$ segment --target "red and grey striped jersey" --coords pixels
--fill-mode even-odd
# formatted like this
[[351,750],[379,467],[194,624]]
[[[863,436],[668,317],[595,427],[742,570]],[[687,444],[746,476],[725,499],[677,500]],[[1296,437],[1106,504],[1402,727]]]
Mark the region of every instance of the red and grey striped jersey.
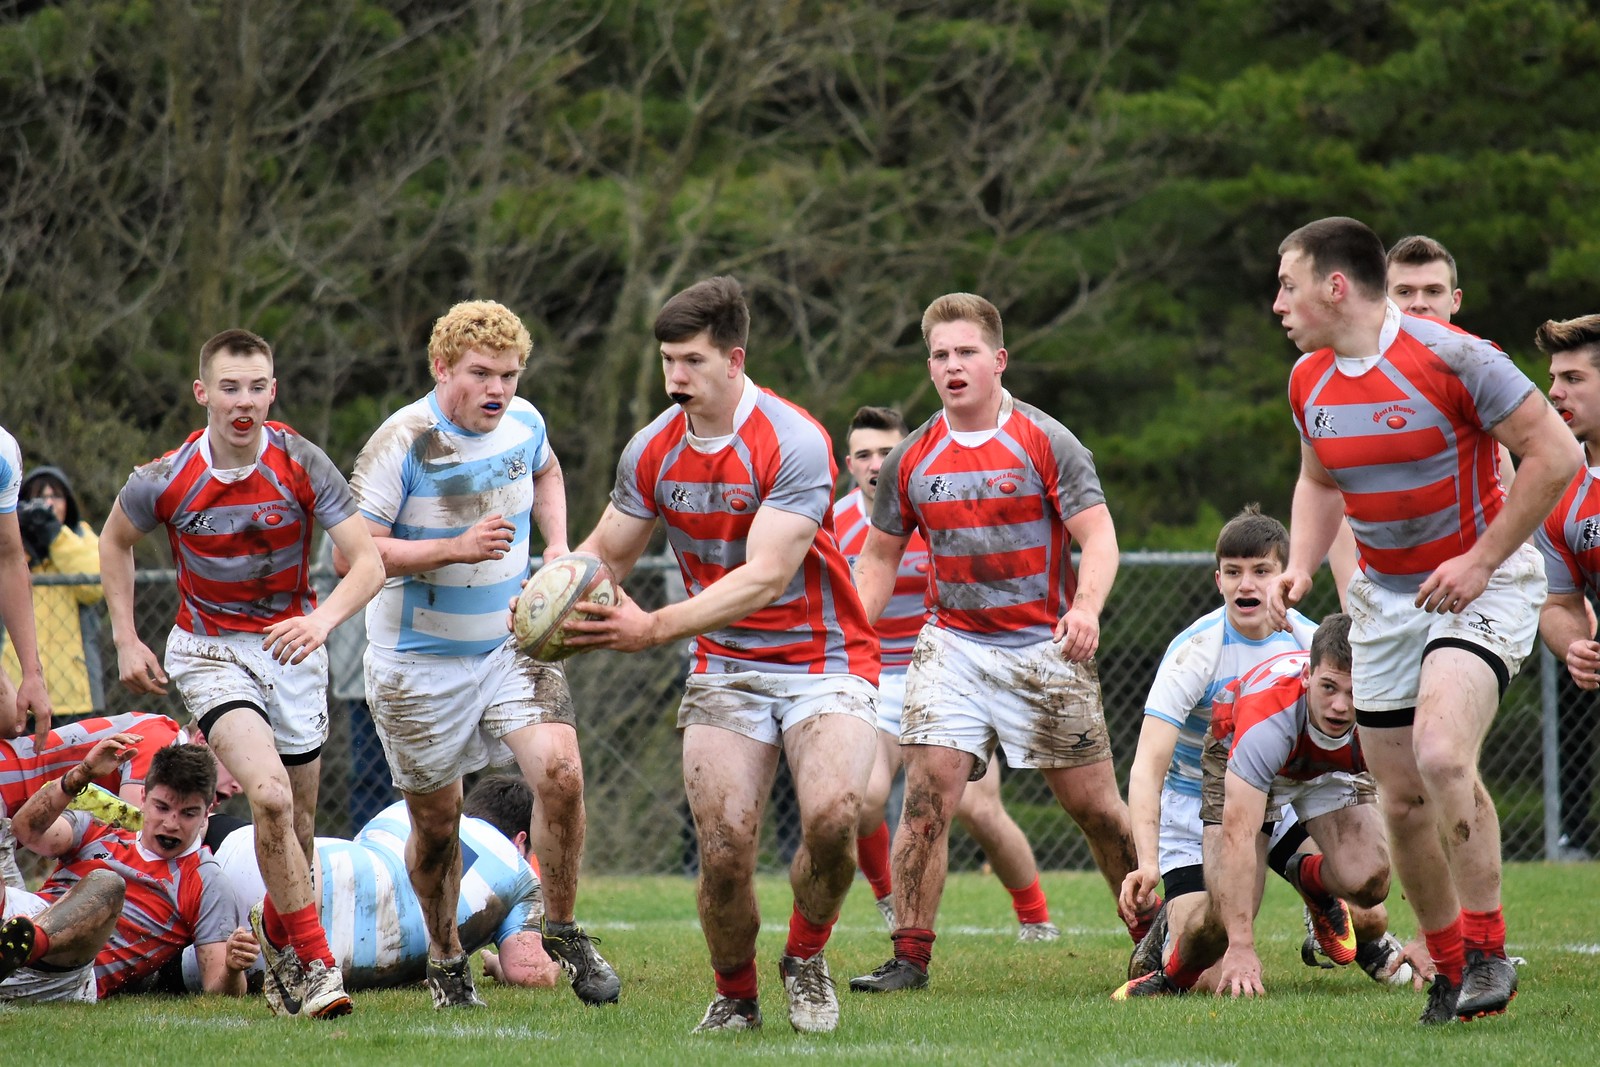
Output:
[[953,434],[940,411],[898,445],[881,467],[871,523],[894,537],[921,531],[930,549],[933,579],[930,606],[934,623],[995,645],[1018,646],[1049,639],[1058,620],[1070,608],[1076,584],[1065,520],[1105,500],[1090,452],[1059,422],[1031,405],[1014,401],[1007,392],[1002,400],[998,430],[978,445],[964,445]]
[[260,632],[282,620],[311,613],[317,603],[308,577],[313,516],[326,529],[357,513],[347,482],[323,451],[282,423],[266,422],[262,449],[252,470],[238,480],[223,480],[212,466],[204,429],[195,432],[176,450],[134,471],[117,499],[134,526],[144,532],[166,525],[182,598],[175,624],[195,634],[212,635],[222,631]]
[[1548,589],[1553,595],[1587,591],[1600,596],[1600,482],[1593,467],[1581,470],[1568,487],[1552,512],[1535,532],[1535,542],[1544,558]]
[[43,750],[36,750],[32,736],[0,741],[0,818],[14,813],[46,783],[60,777],[83,760],[98,741],[120,733],[135,733],[142,738],[132,759],[96,782],[116,794],[125,785],[142,784],[154,754],[160,749],[175,742],[178,734],[178,724],[169,717],[147,713],[127,713],[114,716],[81,719],[53,729],[48,735]]
[[[879,641],[883,670],[903,672],[910,663],[912,652],[930,606],[932,591],[929,575],[931,565],[927,545],[920,532],[914,531],[901,557],[891,598],[875,627]],[[847,562],[852,568],[864,547],[869,527],[861,490],[857,488],[837,501],[833,509],[834,530]]]
[[759,508],[770,507],[810,518],[819,526],[800,566],[775,602],[695,641],[693,673],[722,673],[755,670],[777,673],[854,673],[875,682],[879,671],[877,644],[834,536],[830,503],[837,472],[827,432],[804,410],[747,380],[732,435],[704,452],[690,439],[686,415],[676,407],[662,413],[630,441],[619,463],[612,503],[619,511],[638,518],[662,520],[691,597],[746,562],[748,534]]
[[1534,391],[1534,385],[1496,345],[1433,319],[1401,315],[1391,303],[1380,341],[1381,356],[1358,374],[1342,369],[1331,348],[1301,356],[1291,375],[1289,392],[1293,414],[1302,437],[1339,486],[1365,574],[1377,584],[1398,592],[1415,592],[1441,563],[1468,550],[1500,512],[1505,494],[1499,481],[1497,443],[1490,432]]
[[1304,670],[1309,660],[1309,652],[1297,651],[1278,655],[1266,660],[1226,687],[1226,698],[1217,702],[1213,715],[1213,734],[1220,739],[1230,738],[1228,768],[1260,791],[1270,793],[1274,779],[1308,782],[1331,772],[1361,773],[1367,770],[1361,748],[1359,727],[1352,726],[1348,742],[1332,749],[1320,746],[1311,735]]
[[125,879],[126,893],[119,921],[107,943],[94,958],[99,997],[104,998],[153,973],[190,944],[201,945],[225,942],[240,924],[237,909],[220,867],[201,842],[185,855],[168,861],[142,849],[136,831],[112,829],[83,812],[69,811],[62,816],[74,826],[74,850],[64,856],[39,893],[51,902],[61,897],[89,871],[103,867]]

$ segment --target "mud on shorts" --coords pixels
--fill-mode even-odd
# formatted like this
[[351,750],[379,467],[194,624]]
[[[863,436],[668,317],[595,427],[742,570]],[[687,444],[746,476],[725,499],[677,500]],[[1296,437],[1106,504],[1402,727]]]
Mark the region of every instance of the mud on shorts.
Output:
[[262,648],[264,634],[230,630],[213,636],[198,635],[175,626],[168,637],[163,666],[191,714],[206,729],[208,714],[225,708],[248,706],[262,711],[274,734],[276,749],[286,764],[307,762],[318,754],[328,735],[329,724],[327,707],[328,659],[325,647],[316,649],[298,664],[281,664]]
[[397,651],[369,645],[363,662],[368,705],[388,761],[394,785],[405,792],[430,793],[487,766],[515,762],[502,738],[523,727],[545,723],[576,724],[568,683],[559,664],[539,662],[519,652],[509,634],[506,640],[488,653],[461,657]]
[[1348,585],[1354,704],[1359,725],[1378,728],[1409,725],[1417,700],[1422,659],[1435,647],[1458,647],[1479,655],[1495,673],[1502,694],[1532,649],[1547,588],[1542,558],[1536,547],[1523,543],[1494,571],[1484,592],[1460,613],[1427,613],[1414,606],[1416,594],[1383,588],[1358,571]]
[[[1204,863],[1203,830],[1208,821],[1219,825],[1221,821],[1220,793],[1213,797],[1216,819],[1206,821],[1202,816],[1203,798],[1178,792],[1163,786],[1158,844],[1159,868],[1169,899],[1191,892],[1205,891],[1202,873]],[[1267,824],[1262,829],[1269,834],[1268,849],[1278,845],[1301,821],[1292,807],[1284,807],[1280,814],[1272,811],[1269,804]]]
[[856,675],[844,673],[815,674],[766,672],[754,670],[712,675],[696,674],[689,677],[676,721],[680,730],[690,725],[707,725],[726,729],[763,743],[777,745],[784,733],[811,717],[826,714],[845,714],[876,726],[878,691],[872,683]]
[[976,759],[969,781],[982,778],[997,743],[1003,747],[1009,766],[1044,769],[1085,766],[1111,759],[1112,753],[1102,707],[1097,669],[1093,659],[1077,664],[1065,658],[1053,639],[1017,647],[984,643],[930,623],[921,629],[908,671],[900,743],[952,748],[972,754]]

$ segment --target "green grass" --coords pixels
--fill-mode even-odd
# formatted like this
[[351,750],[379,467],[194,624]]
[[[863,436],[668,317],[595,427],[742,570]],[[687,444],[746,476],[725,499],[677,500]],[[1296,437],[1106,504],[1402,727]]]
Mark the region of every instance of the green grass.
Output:
[[[129,998],[90,1007],[37,1007],[0,1010],[0,1037],[7,1065],[272,1063],[293,1064],[417,1063],[448,1067],[549,1062],[710,1064],[796,1057],[813,1062],[882,1063],[1269,1064],[1542,1064],[1588,1062],[1600,1020],[1600,937],[1592,913],[1595,867],[1530,864],[1507,868],[1506,897],[1513,952],[1527,957],[1519,998],[1507,1016],[1426,1031],[1414,1024],[1422,995],[1378,987],[1356,969],[1315,972],[1300,965],[1298,900],[1281,884],[1270,886],[1259,930],[1270,996],[1250,1003],[1197,997],[1117,1005],[1107,995],[1121,980],[1129,948],[1100,880],[1086,873],[1045,875],[1053,918],[1067,933],[1055,944],[1016,945],[1009,900],[995,880],[976,874],[953,875],[942,913],[929,990],[876,997],[842,992],[843,1022],[833,1035],[802,1037],[788,1028],[776,966],[790,904],[786,881],[764,877],[759,889],[766,923],[759,944],[765,1030],[706,1038],[688,1035],[713,993],[704,944],[695,922],[692,882],[671,877],[593,878],[582,885],[580,913],[624,978],[621,1005],[585,1009],[566,988],[534,992],[480,985],[489,1009],[471,1014],[435,1014],[420,988],[358,994],[356,1015],[327,1025],[271,1019],[261,1000]],[[857,882],[828,951],[839,985],[887,959],[890,947],[864,884]],[[1410,917],[1396,895],[1399,933],[1410,933]]]

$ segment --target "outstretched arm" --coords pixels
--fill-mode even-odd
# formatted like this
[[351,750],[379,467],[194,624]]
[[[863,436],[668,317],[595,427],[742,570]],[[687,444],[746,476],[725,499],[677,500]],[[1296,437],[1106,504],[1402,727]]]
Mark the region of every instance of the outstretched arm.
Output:
[[42,750],[51,727],[52,709],[46,688],[38,652],[29,569],[16,514],[0,514],[0,618],[17,655],[22,673],[21,684],[14,690],[14,698],[0,707],[0,739],[19,736],[26,727],[26,716],[32,711],[36,722],[35,743]]

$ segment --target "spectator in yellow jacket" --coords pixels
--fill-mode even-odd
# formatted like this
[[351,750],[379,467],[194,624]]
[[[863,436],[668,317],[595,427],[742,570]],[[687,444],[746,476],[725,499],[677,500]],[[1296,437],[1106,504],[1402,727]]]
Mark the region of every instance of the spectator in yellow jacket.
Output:
[[[38,644],[47,687],[57,716],[83,715],[105,708],[98,637],[99,617],[93,606],[103,599],[101,584],[39,584],[39,577],[47,575],[100,575],[97,533],[86,522],[68,476],[57,467],[43,466],[28,473],[21,484],[17,516],[34,583],[32,592]],[[21,675],[15,651],[7,642],[0,661],[14,683]]]

